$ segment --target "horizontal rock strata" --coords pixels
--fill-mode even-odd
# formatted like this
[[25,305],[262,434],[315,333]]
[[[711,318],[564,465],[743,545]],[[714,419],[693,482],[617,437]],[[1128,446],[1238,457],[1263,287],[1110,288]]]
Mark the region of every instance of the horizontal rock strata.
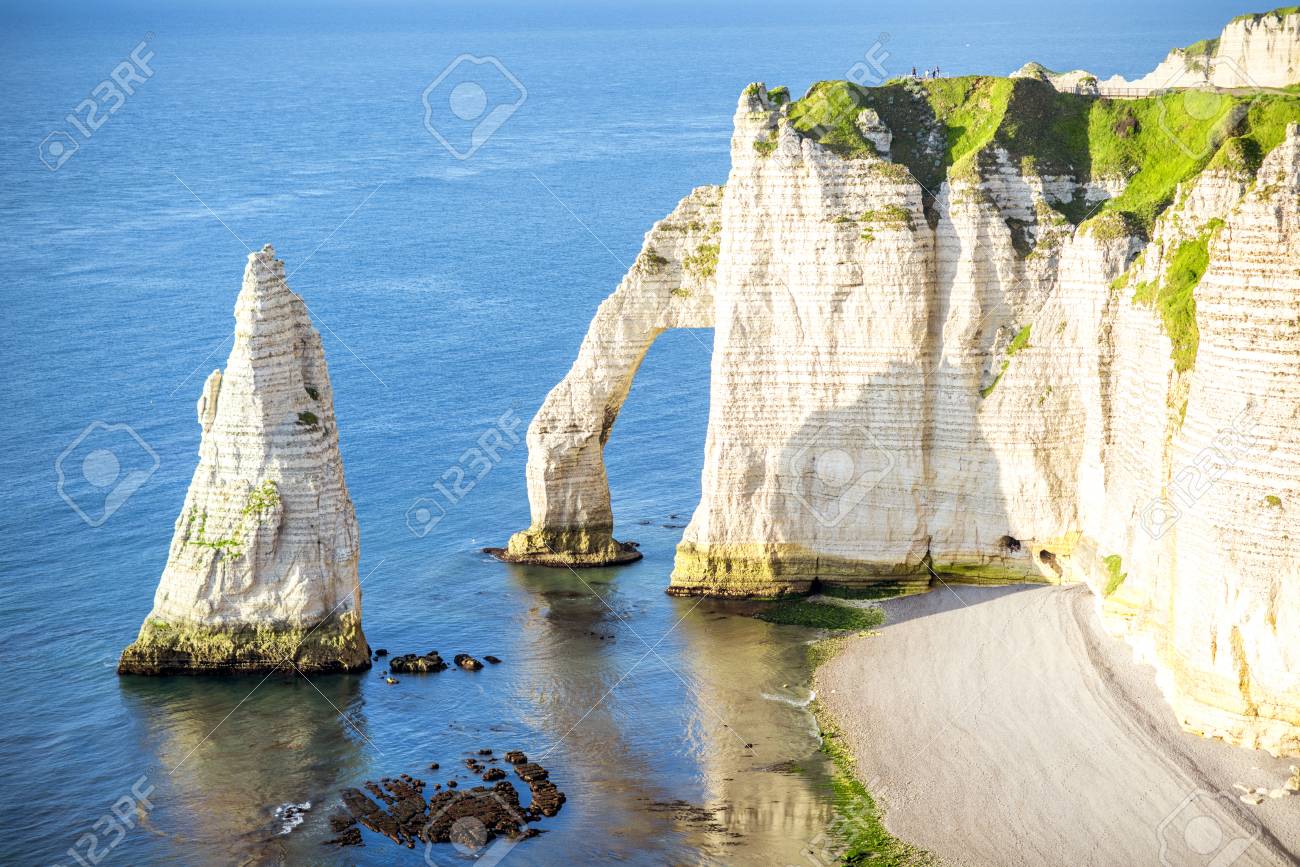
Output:
[[150,612],[136,641],[123,652],[118,671],[131,674],[246,673],[296,667],[304,671],[351,671],[369,667],[368,649],[362,629],[358,574],[359,540],[354,510],[345,485],[330,384],[320,340],[305,304],[285,284],[284,267],[269,246],[249,257],[235,311],[235,341],[225,370],[211,373],[196,408],[202,431],[198,464],[175,529],[167,563]]

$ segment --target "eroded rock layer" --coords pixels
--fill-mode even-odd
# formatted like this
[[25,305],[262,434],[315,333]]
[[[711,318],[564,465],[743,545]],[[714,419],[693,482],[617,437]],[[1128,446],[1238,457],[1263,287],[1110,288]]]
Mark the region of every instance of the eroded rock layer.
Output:
[[361,602],[358,575],[359,537],[353,506],[344,481],[330,384],[320,339],[304,302],[286,285],[283,265],[269,245],[249,257],[235,311],[235,341],[225,369],[210,374],[196,408],[202,432],[198,464],[175,530],[167,562],[150,612],[136,641],[123,652],[118,671],[135,674],[259,672],[283,666],[287,671],[347,671],[368,668],[368,648],[361,627]]

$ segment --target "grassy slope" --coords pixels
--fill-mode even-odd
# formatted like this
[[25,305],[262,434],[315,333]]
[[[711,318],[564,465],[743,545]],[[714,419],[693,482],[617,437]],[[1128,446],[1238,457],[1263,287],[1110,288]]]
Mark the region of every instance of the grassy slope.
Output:
[[[1073,176],[1079,183],[1102,178],[1127,178],[1121,194],[1091,207],[1081,197],[1055,206],[1066,218],[1100,237],[1149,236],[1155,221],[1173,202],[1179,186],[1210,168],[1253,177],[1265,155],[1283,140],[1287,123],[1300,121],[1300,93],[1228,94],[1206,91],[1183,91],[1133,100],[1110,100],[1063,93],[1038,80],[973,76],[934,80],[896,80],[871,89],[843,81],[820,82],[789,109],[792,126],[849,159],[875,153],[854,124],[861,109],[873,108],[894,134],[890,157],[908,170],[932,197],[946,179],[975,176],[996,147],[1002,149],[1028,173]],[[1184,372],[1194,366],[1199,340],[1193,293],[1208,264],[1208,235],[1179,245],[1159,285],[1139,285],[1133,300],[1158,308],[1172,343],[1175,368]],[[997,378],[980,393],[987,398],[997,384]]]
[[875,153],[853,122],[864,107],[874,109],[894,134],[891,159],[904,166],[933,195],[945,179],[973,173],[995,147],[1001,147],[1028,172],[1071,175],[1082,182],[1093,178],[1128,177],[1124,193],[1094,209],[1067,204],[1060,208],[1076,224],[1088,216],[1115,215],[1133,232],[1148,233],[1156,217],[1172,203],[1178,184],[1193,178],[1209,165],[1253,173],[1265,153],[1283,140],[1286,122],[1300,121],[1300,95],[1275,93],[1252,96],[1197,92],[1180,92],[1134,100],[1108,100],[1063,93],[1037,80],[973,76],[923,81],[897,80],[869,89],[844,81],[820,82],[790,107],[790,124],[848,159]]
[[1258,13],[1249,13],[1237,16],[1231,19],[1231,23],[1246,20],[1258,20],[1264,17],[1269,16],[1281,18],[1293,14],[1300,13],[1300,6],[1289,6],[1279,7],[1268,12]]

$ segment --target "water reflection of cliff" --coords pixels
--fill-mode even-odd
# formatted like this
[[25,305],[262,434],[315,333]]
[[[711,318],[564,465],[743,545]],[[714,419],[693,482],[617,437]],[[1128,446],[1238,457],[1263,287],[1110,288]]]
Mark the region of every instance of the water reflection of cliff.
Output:
[[[691,706],[696,762],[710,805],[724,807],[715,814],[722,830],[711,833],[707,852],[729,852],[727,863],[810,864],[803,852],[825,845],[824,832],[833,823],[827,761],[820,752],[815,723],[805,705],[810,697],[805,630],[774,626],[746,616],[744,604],[714,602],[702,604],[682,620],[675,633],[685,645],[675,655],[680,662],[680,674],[693,684]],[[688,599],[676,602],[682,614],[691,606]]]
[[[188,855],[245,863],[271,863],[291,860],[313,834],[280,835],[295,819],[275,813],[277,806],[313,804],[302,820],[312,826],[325,824],[325,807],[342,785],[360,775],[367,731],[365,717],[359,712],[360,678],[348,676],[287,677],[276,674],[258,686],[255,679],[216,680],[208,678],[122,679],[123,700],[138,718],[161,770],[150,823],[152,832],[172,838]],[[311,843],[310,854],[319,854],[319,843]]]
[[[568,795],[567,821],[603,830],[588,842],[606,848],[583,852],[583,856],[614,860],[653,857],[670,862],[690,856],[671,819],[649,809],[650,803],[671,798],[671,789],[652,742],[668,733],[655,722],[672,699],[662,693],[670,674],[652,660],[637,661],[646,651],[620,620],[620,615],[633,625],[644,621],[644,608],[618,591],[611,570],[584,570],[581,582],[566,571],[512,565],[509,570],[518,585],[528,590],[537,603],[529,609],[522,622],[522,644],[530,658],[529,677],[515,698],[522,715],[540,729],[542,750],[533,752],[561,780]],[[547,838],[543,835],[532,854],[542,858]]]
[[[519,685],[518,707],[531,709],[551,753],[544,761],[569,794],[568,820],[603,829],[599,845],[611,847],[583,855],[679,862],[704,857],[727,863],[802,863],[800,852],[831,823],[830,798],[813,724],[804,708],[762,696],[807,698],[805,649],[797,636],[739,614],[728,614],[724,603],[665,599],[655,585],[648,598],[634,595],[632,571],[584,570],[578,579],[570,572],[511,566],[513,579],[537,601],[523,620],[523,644],[530,657],[528,680]],[[530,854],[547,857],[545,834]]]

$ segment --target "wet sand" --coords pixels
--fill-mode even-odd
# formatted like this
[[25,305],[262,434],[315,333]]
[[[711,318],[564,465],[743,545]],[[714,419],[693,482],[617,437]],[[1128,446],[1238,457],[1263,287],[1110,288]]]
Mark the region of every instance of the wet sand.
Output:
[[1134,663],[1127,644],[1103,633],[1087,587],[952,587],[882,603],[889,620],[877,634],[856,638],[818,672],[818,695],[839,723],[858,762],[858,772],[883,807],[889,831],[952,864],[1219,864],[1294,864],[1300,859],[1300,796],[1266,800],[1257,808],[1239,802],[1234,784],[1280,788],[1297,758],[1281,759],[1183,733],[1157,689],[1152,668]]

